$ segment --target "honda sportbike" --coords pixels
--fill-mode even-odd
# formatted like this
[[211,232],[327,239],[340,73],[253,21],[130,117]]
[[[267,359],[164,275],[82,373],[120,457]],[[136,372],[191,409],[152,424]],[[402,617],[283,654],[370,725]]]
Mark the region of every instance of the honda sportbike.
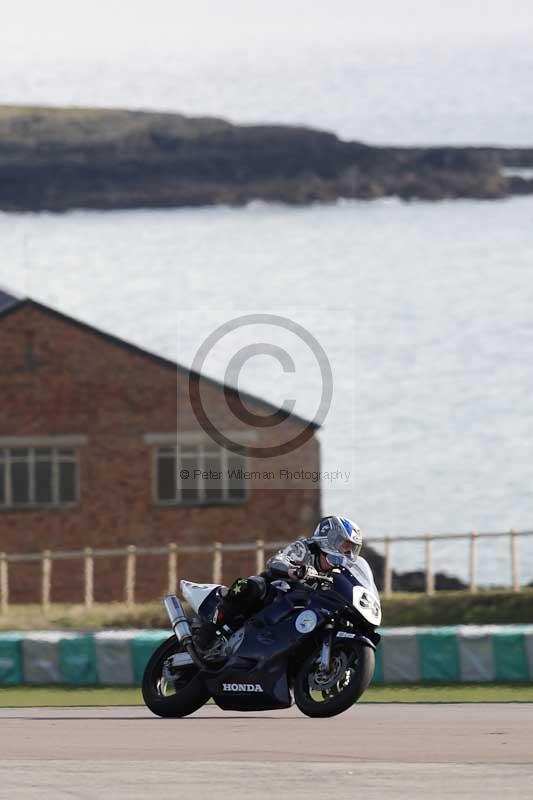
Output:
[[[153,713],[162,717],[183,717],[199,709],[211,698],[221,709],[236,711],[256,711],[288,708],[294,702],[305,715],[312,717],[329,717],[342,713],[358,700],[369,685],[373,674],[376,650],[380,637],[376,630],[381,621],[381,609],[377,591],[368,567],[356,563],[337,567],[330,576],[321,576],[312,569],[303,582],[273,580],[264,607],[246,620],[238,630],[221,633],[209,661],[196,650],[190,625],[181,602],[176,595],[167,595],[164,600],[174,634],[157,649],[146,666],[142,687],[144,702]],[[212,620],[219,600],[220,585],[195,583],[183,580],[180,590],[197,617],[192,623]]]

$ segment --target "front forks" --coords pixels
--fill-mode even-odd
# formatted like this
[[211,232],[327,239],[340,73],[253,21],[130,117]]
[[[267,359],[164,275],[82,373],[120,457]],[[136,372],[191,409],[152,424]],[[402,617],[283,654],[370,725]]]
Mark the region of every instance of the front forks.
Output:
[[329,673],[331,664],[331,653],[334,635],[334,625],[330,623],[325,626],[325,636],[322,645],[319,663],[319,671],[324,674]]

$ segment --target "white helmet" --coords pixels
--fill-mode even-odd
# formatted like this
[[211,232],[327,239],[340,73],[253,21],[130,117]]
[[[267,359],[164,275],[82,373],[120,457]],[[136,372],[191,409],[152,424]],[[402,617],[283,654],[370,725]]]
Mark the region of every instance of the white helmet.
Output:
[[362,536],[359,527],[349,519],[336,516],[330,516],[321,519],[314,532],[313,537],[327,556],[331,566],[339,566],[345,558],[352,563],[356,560],[362,548]]

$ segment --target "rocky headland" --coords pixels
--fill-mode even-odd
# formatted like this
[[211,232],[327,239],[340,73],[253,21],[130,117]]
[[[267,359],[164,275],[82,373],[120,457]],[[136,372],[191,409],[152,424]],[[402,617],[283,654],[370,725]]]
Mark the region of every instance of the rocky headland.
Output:
[[404,199],[441,200],[459,198],[498,199],[514,194],[533,193],[533,177],[511,174],[514,168],[533,168],[533,149],[482,147],[377,147],[362,143],[343,141],[333,134],[308,128],[274,125],[235,125],[217,118],[191,118],[176,114],[97,109],[70,109],[0,106],[0,211],[62,211],[74,208],[111,209],[123,208],[200,206],[218,204],[240,205],[256,200],[294,204],[335,201],[340,198],[371,199],[392,195]]

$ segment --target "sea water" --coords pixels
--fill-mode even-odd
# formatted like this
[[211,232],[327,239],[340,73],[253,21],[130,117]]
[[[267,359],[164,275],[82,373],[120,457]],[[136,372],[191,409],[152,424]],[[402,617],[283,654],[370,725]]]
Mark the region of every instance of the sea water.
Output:
[[[351,475],[323,483],[323,511],[353,516],[370,536],[533,528],[532,468],[533,458],[533,197],[497,201],[405,202],[385,200],[293,208],[252,202],[248,207],[116,212],[73,211],[66,214],[0,214],[0,282],[188,366],[204,338],[221,323],[246,313],[277,313],[304,325],[322,345],[333,367],[333,402],[320,434],[323,469]],[[112,3],[76,19],[69,4],[59,0],[45,6],[29,3],[38,23],[28,29],[16,7],[2,31],[0,102],[134,107],[223,116],[238,122],[275,122],[310,125],[369,142],[407,144],[492,144],[533,146],[533,53],[529,3],[489,3],[480,16],[474,3],[433,4],[388,2],[373,12],[360,2],[338,2],[326,10],[274,0],[268,8],[235,0],[216,12],[210,4],[130,3],[128,15]],[[276,403],[295,396],[297,413],[314,415],[320,378],[309,357],[293,343],[304,364],[294,377],[283,375],[273,360],[259,356],[242,371],[241,387]],[[509,545],[480,542],[480,578],[483,583],[505,582],[509,575]],[[466,576],[468,557],[467,543],[449,542],[435,548],[436,568]],[[209,359],[209,373],[223,380],[231,349],[251,341],[248,327]],[[423,563],[423,546],[397,545],[394,563],[407,570]],[[523,579],[533,579],[533,538],[520,543]]]

